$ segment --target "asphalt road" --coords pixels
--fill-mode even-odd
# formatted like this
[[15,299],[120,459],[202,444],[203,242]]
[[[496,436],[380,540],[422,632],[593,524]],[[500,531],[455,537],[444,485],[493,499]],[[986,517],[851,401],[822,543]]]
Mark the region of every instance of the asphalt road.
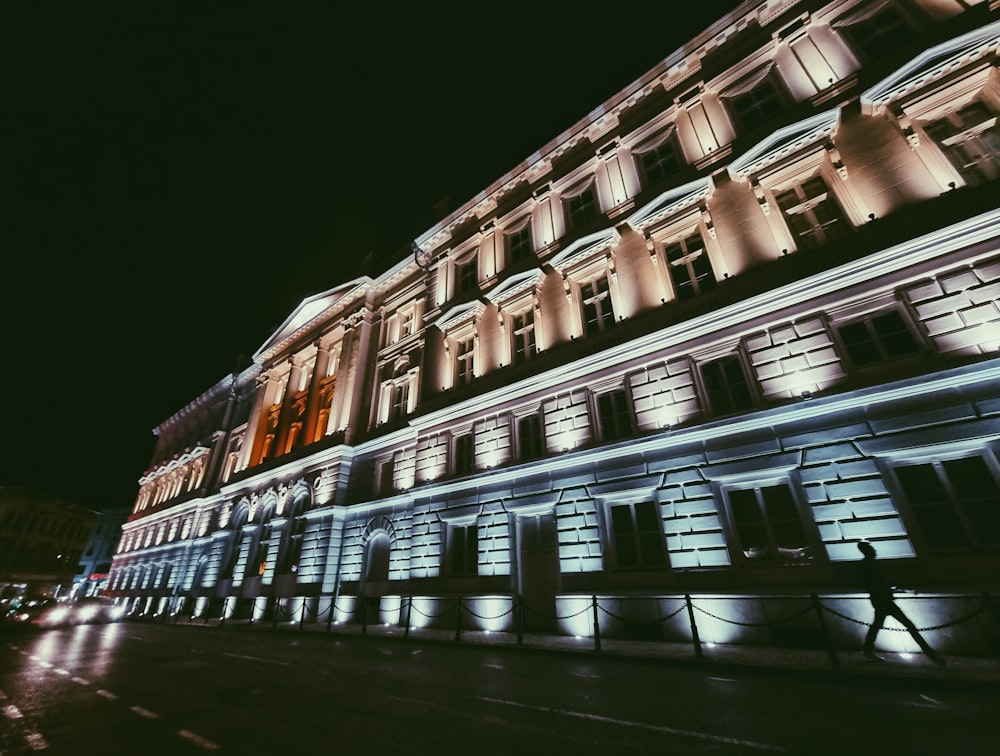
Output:
[[728,670],[723,674],[687,665],[516,649],[224,628],[125,623],[0,635],[0,754],[199,754],[214,751],[248,754],[322,753],[339,754],[559,754],[617,756],[637,754],[974,754],[992,752],[994,719],[1000,708],[1000,690],[918,682],[842,680],[834,676]]

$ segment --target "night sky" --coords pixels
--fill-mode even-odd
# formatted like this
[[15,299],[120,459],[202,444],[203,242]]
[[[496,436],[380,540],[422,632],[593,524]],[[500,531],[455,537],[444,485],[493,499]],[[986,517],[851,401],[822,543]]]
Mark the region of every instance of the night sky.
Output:
[[457,208],[738,4],[704,0],[690,4],[661,3],[655,17],[646,9],[518,2],[467,8],[458,14],[423,5],[391,6],[369,3],[347,11],[333,3],[6,3],[0,13],[0,61],[5,75],[0,95],[0,181],[5,190],[0,233],[0,301],[3,341],[0,387],[5,404],[0,450],[0,485],[23,486],[100,510],[131,506],[154,447],[153,428],[234,369],[241,355],[252,355],[302,299],[357,275],[360,257],[399,250],[437,221],[434,205],[447,198]]

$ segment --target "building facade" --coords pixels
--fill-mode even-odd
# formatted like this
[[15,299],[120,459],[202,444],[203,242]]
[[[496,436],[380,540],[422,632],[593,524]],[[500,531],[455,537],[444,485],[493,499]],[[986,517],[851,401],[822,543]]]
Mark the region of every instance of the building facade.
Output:
[[88,537],[97,515],[94,511],[70,502],[19,487],[0,487],[0,607],[12,599],[23,597],[56,597],[68,594]]
[[157,428],[158,445],[115,555],[109,587],[137,613],[259,620],[280,613],[308,620],[434,624],[456,610],[468,627],[592,634],[594,613],[604,634],[680,637],[691,631],[681,603],[701,610],[702,634],[720,642],[766,642],[780,632],[765,621],[823,595],[839,643],[857,642],[872,611],[851,580],[861,541],[871,542],[895,579],[922,591],[911,607],[917,625],[951,627],[937,641],[957,651],[999,643],[987,606],[1000,581],[1000,183],[1000,16],[995,3],[953,0],[748,0],[415,240],[412,250],[378,274],[344,282],[304,300],[242,370],[228,376]]

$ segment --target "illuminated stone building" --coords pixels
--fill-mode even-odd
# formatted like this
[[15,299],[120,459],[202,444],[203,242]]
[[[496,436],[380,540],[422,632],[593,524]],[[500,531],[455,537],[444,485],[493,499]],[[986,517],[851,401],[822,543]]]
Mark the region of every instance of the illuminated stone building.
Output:
[[[592,617],[579,611],[600,600],[602,631],[627,636],[689,595],[733,619],[769,616],[781,597],[840,596],[842,613],[866,619],[871,607],[852,593],[849,569],[869,540],[900,582],[921,587],[917,624],[943,621],[996,587],[1000,573],[1000,209],[1000,70],[1000,13],[976,0],[769,0],[742,4],[416,239],[412,250],[376,275],[345,282],[307,298],[254,354],[251,367],[227,377],[158,428],[159,443],[114,560],[110,587],[139,613],[261,619],[277,609],[308,620],[358,621],[364,601],[369,620],[426,625],[462,599],[467,627],[528,628],[589,635]],[[969,648],[991,632],[965,625],[938,642]],[[755,638],[737,624],[715,623],[710,634],[723,642]],[[683,613],[656,630],[665,637],[687,631]],[[834,622],[846,643],[864,629]]]

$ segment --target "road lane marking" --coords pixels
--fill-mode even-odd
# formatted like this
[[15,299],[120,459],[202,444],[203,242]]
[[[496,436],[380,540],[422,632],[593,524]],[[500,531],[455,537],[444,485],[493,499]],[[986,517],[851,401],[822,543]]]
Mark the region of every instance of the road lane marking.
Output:
[[58,674],[64,676],[69,676],[70,672],[64,669],[60,668],[56,668],[54,671]]
[[230,653],[223,653],[224,656],[260,662],[275,664],[283,666],[290,666],[290,662],[246,655]]
[[195,745],[205,750],[219,750],[221,746],[193,732],[186,730],[179,730],[177,734]]
[[85,686],[90,685],[90,681],[86,679],[77,676],[71,677],[71,681],[80,685]]
[[42,660],[41,659],[38,663],[42,666],[47,669],[51,669],[54,665],[49,662]]
[[101,689],[96,691],[96,694],[109,700],[117,700],[118,696],[112,692],[105,690]]
[[130,707],[131,711],[140,716],[149,719],[158,719],[159,715],[144,708],[140,706],[134,706]]
[[5,706],[3,710],[6,716],[11,719],[19,719],[23,718],[23,715],[19,709],[15,705],[11,704],[12,705]]
[[49,744],[41,734],[36,732],[25,733],[25,739],[31,749],[36,751],[45,749],[49,747]]
[[530,705],[508,700],[485,697],[476,697],[481,701],[536,711],[549,714],[558,714],[569,717],[659,732],[696,739],[760,750],[783,752],[784,748],[776,745],[722,736],[701,732],[663,726],[587,713],[541,706]]

